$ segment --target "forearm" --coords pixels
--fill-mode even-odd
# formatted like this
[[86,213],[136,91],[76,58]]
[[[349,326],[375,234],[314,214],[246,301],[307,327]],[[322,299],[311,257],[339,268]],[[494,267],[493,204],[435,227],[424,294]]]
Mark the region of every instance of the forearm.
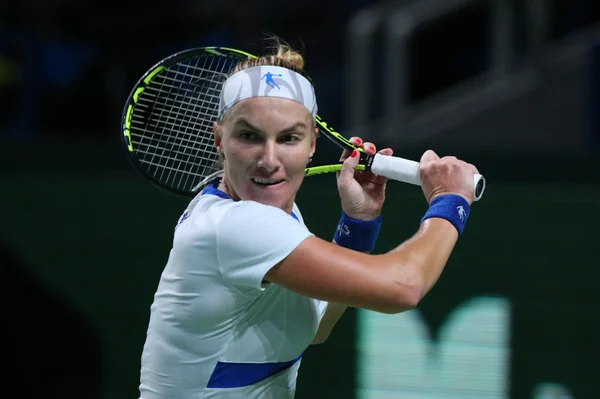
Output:
[[[327,338],[347,308],[347,305],[338,303],[329,303],[325,314],[320,322],[318,331],[312,343],[315,344],[323,343]],[[332,241],[333,244],[339,245],[334,238]],[[376,236],[372,238],[373,243],[376,240]],[[379,229],[377,229],[377,234],[378,234]]]
[[447,262],[459,236],[455,227],[446,220],[438,218],[431,218],[424,221],[415,235],[393,250],[386,255],[393,257],[392,265],[396,265],[392,271],[392,280],[414,287],[415,305],[427,294],[439,278]]
[[325,342],[331,332],[344,313],[347,308],[347,306],[343,304],[330,302],[324,315],[320,322],[318,331],[315,337],[312,342],[312,344],[319,344]]

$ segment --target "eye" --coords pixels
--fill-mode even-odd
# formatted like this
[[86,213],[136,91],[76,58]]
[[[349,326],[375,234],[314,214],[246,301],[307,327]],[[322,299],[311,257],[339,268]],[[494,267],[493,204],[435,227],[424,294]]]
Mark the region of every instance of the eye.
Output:
[[251,131],[243,131],[239,133],[239,137],[243,140],[248,141],[259,141],[260,137],[261,136],[256,133]]
[[297,134],[285,134],[279,138],[279,142],[286,143],[293,143],[298,141],[301,140],[301,136],[300,136]]

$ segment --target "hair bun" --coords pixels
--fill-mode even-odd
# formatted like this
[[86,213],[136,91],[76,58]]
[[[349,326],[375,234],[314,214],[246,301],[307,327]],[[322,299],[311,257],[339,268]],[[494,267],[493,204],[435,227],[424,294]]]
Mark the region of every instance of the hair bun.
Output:
[[294,65],[300,69],[303,69],[305,63],[303,56],[299,52],[295,51],[288,46],[284,44],[280,44],[277,50],[276,57],[286,61]]
[[233,67],[228,76],[230,76],[244,69],[259,66],[277,66],[286,68],[298,73],[305,77],[312,85],[312,80],[304,70],[305,63],[304,58],[299,52],[295,50],[286,42],[277,36],[271,35],[268,39],[273,45],[268,46],[269,54],[256,58],[249,58],[240,62]]

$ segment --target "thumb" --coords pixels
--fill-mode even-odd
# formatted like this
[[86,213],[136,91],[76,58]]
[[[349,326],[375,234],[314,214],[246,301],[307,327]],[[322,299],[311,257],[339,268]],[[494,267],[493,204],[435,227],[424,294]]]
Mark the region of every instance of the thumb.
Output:
[[354,171],[359,162],[360,158],[360,154],[358,150],[354,150],[347,159],[344,160],[339,176],[339,181],[343,182],[347,182],[353,179],[354,175]]
[[441,158],[432,150],[427,150],[422,156],[420,160],[420,163],[424,163],[433,161],[438,160]]

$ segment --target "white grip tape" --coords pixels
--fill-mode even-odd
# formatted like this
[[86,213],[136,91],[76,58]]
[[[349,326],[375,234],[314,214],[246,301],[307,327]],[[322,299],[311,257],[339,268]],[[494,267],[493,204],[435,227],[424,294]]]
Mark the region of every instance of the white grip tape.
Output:
[[403,182],[417,185],[421,185],[419,174],[419,163],[417,162],[398,157],[376,154],[371,166],[371,172],[375,174],[383,176],[387,178]]
[[[375,155],[370,169],[372,173],[383,176],[387,178],[403,182],[417,185],[421,185],[419,174],[419,163],[417,162],[397,157],[377,154]],[[479,174],[474,174],[474,187],[476,187],[483,178],[483,176]],[[479,194],[473,200],[477,201],[482,197],[484,189],[482,189]]]

